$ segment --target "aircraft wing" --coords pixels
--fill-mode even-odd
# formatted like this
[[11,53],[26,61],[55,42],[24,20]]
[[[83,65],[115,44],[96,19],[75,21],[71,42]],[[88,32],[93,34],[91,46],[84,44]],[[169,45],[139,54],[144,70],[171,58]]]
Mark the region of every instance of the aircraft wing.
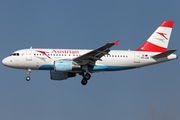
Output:
[[101,56],[102,57],[110,52],[110,48],[114,45],[118,45],[119,40],[114,41],[116,42],[111,42],[104,45],[96,49],[89,52],[78,57],[73,59],[73,61],[74,61],[80,65],[88,65],[86,64],[92,65],[94,66],[96,61],[99,60],[101,60]]

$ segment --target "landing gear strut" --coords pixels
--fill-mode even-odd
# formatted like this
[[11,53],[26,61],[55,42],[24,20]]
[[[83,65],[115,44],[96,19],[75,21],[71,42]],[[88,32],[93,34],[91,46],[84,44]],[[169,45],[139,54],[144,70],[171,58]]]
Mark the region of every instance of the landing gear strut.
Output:
[[81,74],[79,74],[83,76],[83,78],[81,82],[82,85],[86,85],[88,82],[88,81],[91,77],[92,76],[88,73],[84,74],[85,73]]
[[31,69],[26,70],[28,71],[27,74],[28,76],[26,78],[27,81],[30,81],[31,77],[30,79]]

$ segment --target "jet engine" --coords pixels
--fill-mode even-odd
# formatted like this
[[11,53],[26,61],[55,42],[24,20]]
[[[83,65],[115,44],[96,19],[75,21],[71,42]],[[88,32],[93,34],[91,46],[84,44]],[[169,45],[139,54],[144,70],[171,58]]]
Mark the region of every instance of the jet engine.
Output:
[[57,60],[55,61],[54,62],[54,70],[57,71],[65,72],[66,70],[66,72],[69,71],[73,70],[74,68],[78,68],[82,67],[78,65],[77,64],[70,60]]
[[68,79],[70,77],[75,77],[76,75],[76,73],[66,72],[57,71],[51,70],[50,73],[50,78],[53,80],[60,80],[58,81]]

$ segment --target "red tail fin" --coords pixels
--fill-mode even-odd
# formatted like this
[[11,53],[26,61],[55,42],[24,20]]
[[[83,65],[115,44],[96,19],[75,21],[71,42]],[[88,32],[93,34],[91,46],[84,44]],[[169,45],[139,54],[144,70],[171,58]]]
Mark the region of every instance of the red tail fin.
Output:
[[155,31],[148,39],[141,47],[136,50],[139,51],[145,51],[160,52],[165,52],[167,49],[170,38],[171,32],[173,27],[174,21],[164,21]]

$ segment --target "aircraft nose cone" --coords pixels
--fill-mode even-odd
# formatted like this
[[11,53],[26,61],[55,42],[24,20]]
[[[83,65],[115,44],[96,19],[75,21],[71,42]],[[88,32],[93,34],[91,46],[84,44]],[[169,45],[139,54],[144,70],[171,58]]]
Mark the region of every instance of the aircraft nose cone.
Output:
[[4,65],[7,65],[7,61],[5,57],[2,61],[3,66]]

